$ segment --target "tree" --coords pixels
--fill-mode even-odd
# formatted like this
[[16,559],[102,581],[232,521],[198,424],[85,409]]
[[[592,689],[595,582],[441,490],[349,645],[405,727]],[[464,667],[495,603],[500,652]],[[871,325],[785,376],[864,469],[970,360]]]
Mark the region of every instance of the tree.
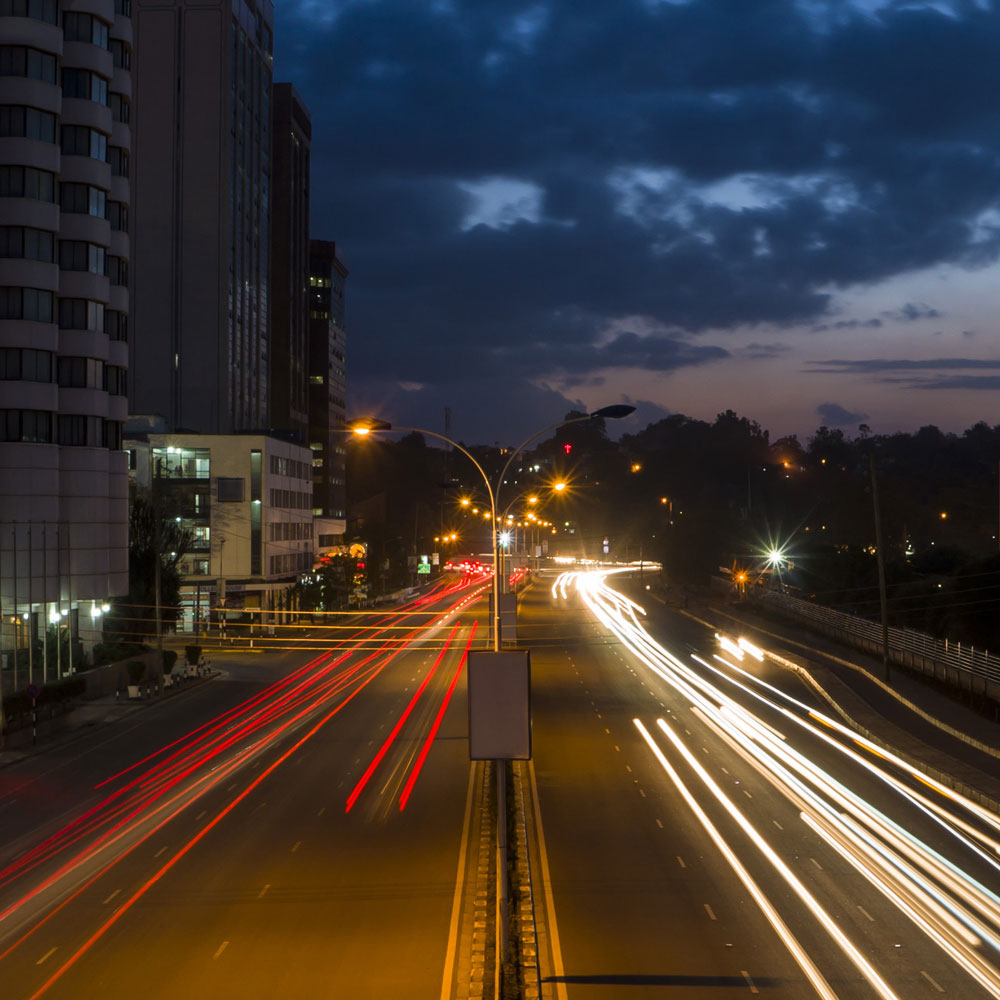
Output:
[[174,628],[180,615],[180,595],[181,581],[178,565],[192,543],[192,532],[156,510],[152,494],[138,493],[132,504],[129,517],[129,593],[125,598],[116,600],[104,624],[105,640],[143,641],[155,637],[155,580],[156,558],[161,561],[161,619],[164,628]]

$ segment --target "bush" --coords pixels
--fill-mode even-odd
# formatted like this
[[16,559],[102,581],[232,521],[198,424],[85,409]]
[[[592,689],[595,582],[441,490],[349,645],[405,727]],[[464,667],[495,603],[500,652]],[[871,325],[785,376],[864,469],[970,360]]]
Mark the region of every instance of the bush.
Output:
[[200,661],[202,653],[202,647],[199,645],[187,645],[185,648],[185,656],[187,664],[198,665]]
[[178,653],[174,650],[164,649],[162,652],[162,664],[164,676],[170,674],[178,657]]
[[[35,701],[36,707],[58,703],[83,694],[86,689],[86,682],[84,678],[77,676],[72,676],[55,683],[44,685]],[[7,718],[12,719],[30,714],[32,707],[31,699],[23,690],[4,696],[4,711]]]
[[143,679],[146,670],[146,666],[144,662],[140,660],[131,660],[126,665],[130,685],[139,685]]
[[93,665],[97,666],[121,661],[145,651],[146,647],[139,643],[119,642],[103,642],[95,645],[93,651]]

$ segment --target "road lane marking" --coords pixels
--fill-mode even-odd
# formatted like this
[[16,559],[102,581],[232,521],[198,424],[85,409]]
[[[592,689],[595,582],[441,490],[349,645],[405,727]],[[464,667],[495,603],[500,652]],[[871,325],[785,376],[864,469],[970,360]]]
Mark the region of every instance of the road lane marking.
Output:
[[229,940],[224,940],[216,951],[213,956],[213,960],[218,959],[229,944]]
[[265,884],[261,891],[260,891],[257,898],[262,898],[266,893],[270,887],[270,884]]
[[721,768],[721,769],[723,773],[728,775],[729,774],[728,770],[724,767]]
[[708,903],[703,904],[703,905],[710,919],[714,921],[718,919],[711,907]]
[[682,869],[686,869],[686,864],[681,856],[677,856],[677,860],[679,864]]
[[747,797],[752,799],[752,795],[748,790],[744,789],[743,788],[743,792]]
[[301,841],[299,841],[294,844],[291,849],[291,853],[295,853],[301,845]]
[[235,789],[237,786],[238,782],[233,782],[232,784],[228,786],[227,791],[231,791]]
[[639,792],[642,797],[646,797],[646,795],[645,791],[641,788],[639,788]]
[[747,970],[741,970],[741,973],[748,985],[752,994],[759,994],[759,992]]
[[772,820],[773,824],[777,827],[776,828],[783,831],[783,828],[781,824],[776,820]]
[[945,992],[944,988],[939,985],[926,971],[921,970],[920,973],[938,992],[943,993]]
[[441,1000],[450,1000],[452,993],[452,980],[459,933],[459,918],[462,899],[471,820],[474,805],[476,764],[472,762],[470,768],[465,813],[462,831],[451,917],[442,983]]
[[54,946],[39,959],[36,962],[36,966],[39,966],[45,962],[48,958],[52,956],[57,949],[58,948]]
[[857,905],[858,910],[871,922],[875,922],[873,917],[865,910],[865,908],[860,905]]
[[605,733],[608,735],[610,735],[610,730],[607,728],[605,728]]
[[632,770],[630,766],[626,764],[625,766],[627,771],[632,774]]
[[196,822],[202,819],[206,814],[207,810],[204,810],[195,818]]
[[822,871],[823,867],[817,859],[810,857],[810,861],[815,865],[817,869]]
[[163,847],[158,851],[154,854],[154,858],[158,858],[159,857],[164,853],[167,848],[166,845]]
[[620,752],[620,747],[617,745],[615,745],[614,748],[616,752]]
[[106,905],[122,891],[120,889],[116,889],[103,901],[103,905]]
[[532,792],[532,800],[541,867],[542,884],[544,891],[548,935],[553,967],[552,971],[556,986],[556,1000],[567,1000],[566,985],[563,981],[565,973],[557,927],[551,876],[543,831],[537,785],[534,765],[534,761],[529,759],[528,766]]
[[321,807],[318,812],[317,815],[318,817],[323,815],[325,811],[325,807]]
[[659,828],[663,829],[663,823],[658,818],[655,820]]

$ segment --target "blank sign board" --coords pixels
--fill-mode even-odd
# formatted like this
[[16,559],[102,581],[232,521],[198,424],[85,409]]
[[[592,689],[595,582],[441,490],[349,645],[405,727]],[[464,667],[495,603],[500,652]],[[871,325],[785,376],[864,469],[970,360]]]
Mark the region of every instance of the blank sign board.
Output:
[[468,655],[469,726],[470,759],[531,759],[530,656],[527,650],[504,651],[470,651]]

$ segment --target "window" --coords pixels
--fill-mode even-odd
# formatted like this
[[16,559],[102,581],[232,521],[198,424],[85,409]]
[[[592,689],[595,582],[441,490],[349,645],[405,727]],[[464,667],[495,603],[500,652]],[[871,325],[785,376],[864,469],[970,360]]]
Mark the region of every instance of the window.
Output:
[[0,45],[0,76],[10,76],[25,77],[52,84],[56,83],[56,57],[52,54],[24,46],[10,45]]
[[1,105],[0,110],[0,137],[20,137],[55,143],[55,115],[35,108],[12,105]]
[[107,209],[106,192],[101,189],[83,183],[63,182],[60,186],[60,210],[67,213],[87,214],[101,218],[106,218]]
[[105,325],[105,306],[101,303],[84,299],[60,298],[58,307],[59,319],[59,325],[61,329],[103,330]]
[[68,125],[63,124],[61,128],[61,150],[64,155],[76,155],[89,157],[104,162],[108,161],[108,136],[96,130],[84,126]]
[[111,285],[128,287],[128,260],[123,257],[112,255],[108,255],[106,259],[106,266],[105,273],[109,277]]
[[58,23],[58,11],[57,0],[0,0],[0,17],[24,17],[45,22],[54,25]]
[[66,414],[60,414],[57,421],[58,429],[58,444],[66,446],[104,446],[104,421],[99,417],[86,415]]
[[124,202],[110,201],[107,203],[106,218],[110,221],[112,231],[119,231],[128,232],[129,222],[128,207]]
[[219,477],[217,481],[217,498],[219,502],[243,502],[244,498],[244,480],[241,478],[223,477]]
[[130,156],[128,151],[121,147],[113,146],[109,148],[109,159],[113,176],[128,177],[129,173]]
[[118,451],[122,450],[123,436],[123,423],[119,421],[102,420],[102,442],[104,447],[110,450]]
[[110,47],[113,57],[114,67],[127,70],[130,69],[131,57],[131,49],[126,42],[119,39],[112,39],[110,43]]
[[0,286],[0,319],[17,319],[52,323],[53,293],[45,290],[10,286]]
[[120,396],[127,396],[127,370],[121,367],[110,365],[104,365],[104,382],[103,389],[111,395]]
[[57,380],[60,387],[74,388],[104,389],[104,362],[97,359],[82,357],[58,357],[57,362]]
[[[208,479],[210,475],[210,449],[191,449],[169,446],[165,448],[159,447],[153,448],[152,453],[155,478],[196,479]],[[199,502],[198,498],[199,494],[195,493],[195,507],[197,511]]]
[[94,244],[81,241],[61,240],[59,247],[59,265],[61,270],[68,271],[87,271],[94,274],[105,275],[106,252],[104,247]]
[[0,411],[0,441],[15,441],[47,443],[52,441],[52,413],[47,411],[6,409]]
[[109,28],[107,24],[91,14],[72,12],[66,12],[63,18],[64,36],[66,41],[78,41],[93,44],[105,49],[109,48]]
[[109,102],[108,95],[108,80],[101,76],[88,70],[64,67],[62,71],[62,88],[64,98],[73,98],[87,100],[106,106]]
[[114,310],[106,309],[104,313],[104,331],[112,341],[127,342],[128,338],[128,317],[127,313]]
[[45,382],[51,382],[52,360],[52,352],[31,349],[5,348],[0,350],[0,379]]
[[131,0],[115,0],[115,11],[116,15],[124,17],[131,17],[132,9],[132,5]]
[[130,102],[124,95],[117,93],[111,93],[109,102],[112,112],[113,120],[120,123],[127,124],[130,122]]
[[26,197],[54,203],[55,197],[55,175],[50,172],[28,167],[4,165],[0,167],[0,197]]
[[0,258],[28,259],[51,263],[54,259],[54,234],[48,231],[25,227],[9,226],[0,226]]

